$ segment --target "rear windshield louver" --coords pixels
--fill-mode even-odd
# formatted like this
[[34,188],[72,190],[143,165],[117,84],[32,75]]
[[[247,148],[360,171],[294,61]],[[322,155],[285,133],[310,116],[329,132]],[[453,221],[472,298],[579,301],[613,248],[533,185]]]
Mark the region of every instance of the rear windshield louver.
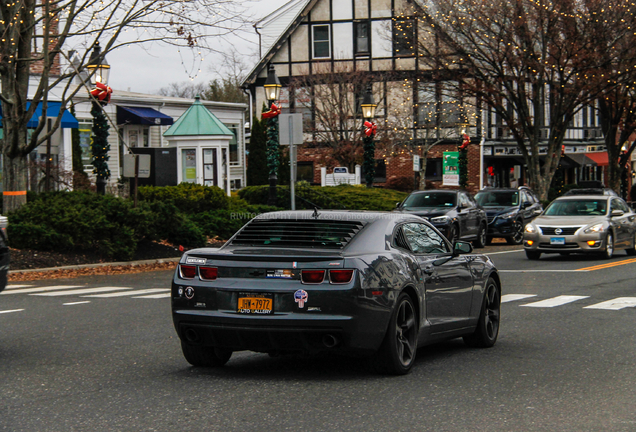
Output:
[[363,222],[355,221],[329,221],[270,219],[259,220],[251,220],[232,241],[232,245],[247,245],[273,247],[325,248],[336,249],[343,248],[356,234],[364,226]]

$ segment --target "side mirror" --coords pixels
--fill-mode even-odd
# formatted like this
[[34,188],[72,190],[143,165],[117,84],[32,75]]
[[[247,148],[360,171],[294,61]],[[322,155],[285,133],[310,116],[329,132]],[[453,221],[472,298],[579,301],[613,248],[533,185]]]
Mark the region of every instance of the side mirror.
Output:
[[395,208],[396,206],[396,209],[400,208],[401,203],[399,202],[397,202]]
[[466,254],[471,253],[473,252],[473,248],[471,243],[462,241],[456,241],[453,246],[453,254],[456,255]]
[[611,211],[611,217],[622,216],[624,215],[624,211],[617,209]]
[[531,206],[531,203],[527,201],[526,201],[522,203],[522,207],[523,209],[527,208]]

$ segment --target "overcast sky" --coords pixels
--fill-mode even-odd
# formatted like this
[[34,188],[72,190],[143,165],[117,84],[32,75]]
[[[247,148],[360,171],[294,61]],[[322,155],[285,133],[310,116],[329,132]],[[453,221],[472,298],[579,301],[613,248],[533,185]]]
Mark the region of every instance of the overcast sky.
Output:
[[[191,82],[196,83],[207,83],[216,76],[209,69],[220,63],[220,55],[205,54],[203,62],[193,61],[193,56],[186,50],[181,55],[176,47],[154,45],[146,49],[139,47],[125,47],[108,54],[107,60],[111,67],[109,84],[115,93],[119,89],[143,93],[156,94],[159,89],[171,83]],[[224,50],[234,45],[241,54],[248,56],[258,52],[258,38],[254,30],[250,29],[243,37],[232,37],[230,43],[223,43]],[[250,6],[250,11],[254,16],[261,18],[272,12],[290,0],[256,0],[254,4]],[[256,58],[252,57],[247,60],[250,69],[255,64]]]

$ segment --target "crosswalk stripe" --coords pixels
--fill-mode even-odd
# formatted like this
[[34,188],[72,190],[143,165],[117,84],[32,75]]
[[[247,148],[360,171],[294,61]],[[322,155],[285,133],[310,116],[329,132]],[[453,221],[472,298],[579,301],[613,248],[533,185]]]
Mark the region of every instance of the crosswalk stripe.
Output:
[[11,290],[21,288],[33,287],[33,285],[8,285],[4,288],[7,290]]
[[536,296],[535,294],[529,295],[531,294],[506,294],[501,297],[501,303],[511,302],[533,297],[537,297]]
[[563,295],[552,298],[528,304],[522,305],[520,306],[524,307],[552,307],[559,306],[589,297],[590,296],[572,296]]
[[30,295],[39,296],[55,296],[74,295],[94,293],[111,291],[128,290],[133,289],[129,287],[100,287],[98,288],[93,288],[74,290],[57,291],[51,292],[36,293]]
[[155,294],[151,295],[141,296],[132,297],[135,298],[152,299],[167,298],[171,297],[171,293],[169,291],[168,293]]
[[63,285],[61,286],[52,286],[32,288],[16,289],[9,291],[3,291],[0,295],[12,294],[33,293],[37,293],[41,292],[58,290],[62,289],[81,288],[83,286]]
[[0,314],[10,313],[24,311],[24,309],[15,309],[13,310],[8,310],[0,311]]
[[86,304],[91,302],[89,301],[77,301],[79,302],[75,302],[63,303],[64,306],[69,306],[73,305]]
[[170,291],[169,289],[163,288],[155,288],[151,289],[137,290],[121,292],[117,292],[102,294],[97,294],[82,296],[83,297],[107,298],[114,297],[129,296],[154,293]]
[[610,300],[596,304],[584,307],[586,309],[594,309],[615,310],[619,310],[625,308],[636,307],[636,297],[621,297],[614,299]]

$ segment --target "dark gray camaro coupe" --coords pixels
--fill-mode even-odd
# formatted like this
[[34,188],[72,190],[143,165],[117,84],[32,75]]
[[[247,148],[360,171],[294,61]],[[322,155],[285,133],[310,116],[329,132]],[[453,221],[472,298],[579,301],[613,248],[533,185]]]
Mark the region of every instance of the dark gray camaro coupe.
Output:
[[186,252],[181,259],[172,283],[172,315],[186,360],[196,366],[223,366],[234,351],[247,350],[268,353],[312,353],[330,351],[371,356],[383,372],[405,375],[413,365],[418,347],[445,339],[462,337],[469,346],[490,347],[495,344],[499,329],[501,282],[493,263],[487,256],[473,254],[470,243],[456,242],[452,245],[429,223],[418,216],[377,212],[321,211],[291,211],[262,214],[249,222],[220,249],[197,249]]

